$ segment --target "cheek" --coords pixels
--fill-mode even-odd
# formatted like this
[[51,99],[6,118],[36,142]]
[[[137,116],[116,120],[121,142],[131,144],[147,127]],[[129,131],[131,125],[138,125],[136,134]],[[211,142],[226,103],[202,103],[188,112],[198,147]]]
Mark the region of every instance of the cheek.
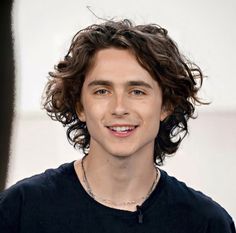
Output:
[[144,118],[145,124],[146,126],[150,131],[158,133],[159,128],[160,124],[160,122],[162,119],[161,114],[161,110],[160,103],[153,102],[153,103],[154,104],[150,105],[143,106],[142,111]]
[[99,104],[95,104],[89,103],[91,104],[85,105],[87,106],[84,110],[85,118],[86,116],[86,122],[88,126],[88,124],[90,125],[95,124],[102,120],[104,115],[105,109],[105,107]]

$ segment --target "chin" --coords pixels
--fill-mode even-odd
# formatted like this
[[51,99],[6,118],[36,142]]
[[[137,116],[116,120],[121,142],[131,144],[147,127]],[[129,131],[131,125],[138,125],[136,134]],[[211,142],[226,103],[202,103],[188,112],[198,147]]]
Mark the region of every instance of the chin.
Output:
[[112,152],[113,153],[109,153],[114,157],[120,159],[125,159],[131,157],[134,153],[135,155],[135,151],[114,151],[114,153]]
[[116,153],[117,154],[112,154],[113,157],[121,159],[124,159],[131,156],[130,154]]

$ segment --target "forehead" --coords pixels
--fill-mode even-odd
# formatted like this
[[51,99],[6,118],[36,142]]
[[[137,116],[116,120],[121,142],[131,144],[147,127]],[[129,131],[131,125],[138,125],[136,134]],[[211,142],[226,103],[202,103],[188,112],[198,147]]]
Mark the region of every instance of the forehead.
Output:
[[150,84],[155,85],[154,83],[157,83],[152,77],[149,72],[140,65],[135,56],[130,50],[124,49],[110,48],[106,48],[108,49],[103,49],[98,51],[94,56],[93,61],[89,70],[86,76],[85,84],[92,81],[99,79],[100,80],[107,80],[116,83],[123,83],[133,81],[145,81]]

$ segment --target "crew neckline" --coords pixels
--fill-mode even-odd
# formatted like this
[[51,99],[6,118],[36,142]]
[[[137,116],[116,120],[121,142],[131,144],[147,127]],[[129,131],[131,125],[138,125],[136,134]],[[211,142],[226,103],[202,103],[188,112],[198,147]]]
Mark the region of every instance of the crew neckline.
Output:
[[88,201],[89,205],[91,205],[95,208],[108,214],[112,214],[125,216],[129,217],[130,216],[136,216],[138,212],[142,211],[142,213],[144,213],[150,209],[151,209],[153,205],[155,205],[159,198],[162,192],[166,177],[166,172],[159,168],[158,168],[160,172],[160,178],[158,183],[153,191],[147,199],[139,206],[137,210],[134,211],[119,209],[107,206],[97,201],[90,196],[86,191],[82,185],[81,182],[78,177],[74,167],[74,163],[75,161],[72,162],[67,164],[69,166],[67,166],[70,176],[72,176],[76,190]]

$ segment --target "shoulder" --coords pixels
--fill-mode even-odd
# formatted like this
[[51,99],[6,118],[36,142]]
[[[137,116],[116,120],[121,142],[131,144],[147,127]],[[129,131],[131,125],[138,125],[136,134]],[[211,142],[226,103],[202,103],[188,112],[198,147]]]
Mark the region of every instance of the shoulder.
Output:
[[[168,175],[166,172],[162,171],[162,175],[164,176],[165,182],[165,194],[168,198],[169,205],[176,209],[177,212],[181,212],[181,214],[189,214],[189,216],[196,218],[202,221],[204,228],[215,227],[216,233],[218,228],[226,229],[234,228],[233,221],[231,217],[224,208],[210,197],[201,192],[194,189],[186,185],[184,182],[180,181],[174,177]],[[231,232],[236,232],[234,231],[228,231]]]
[[23,179],[19,181],[1,193],[1,198],[2,198],[9,195],[16,195],[20,193],[24,194],[26,192],[37,191],[41,190],[55,187],[55,185],[58,185],[64,181],[68,179],[69,176],[71,176],[72,172],[73,163],[68,163],[60,165],[58,168],[52,168],[48,169],[42,173]]
[[52,169],[48,169],[44,172],[22,180],[13,185],[4,191],[0,193],[0,214],[7,208],[11,208],[20,209],[22,205],[28,202],[35,202],[35,200],[43,199],[46,196],[50,197],[52,195],[59,189],[61,189],[66,182],[70,182],[70,177],[73,171],[73,163],[68,163],[60,166],[60,167]]
[[73,166],[72,162],[67,164],[64,164],[57,168],[53,169],[49,169],[44,172],[22,180],[18,182],[4,191],[0,193],[0,230],[2,229],[2,225],[7,225],[17,227],[17,223],[21,216],[22,212],[26,211],[30,212],[34,209],[40,208],[41,203],[48,203],[55,198],[55,194],[57,194],[59,190],[63,190],[64,185],[71,180],[70,177],[73,171]]

